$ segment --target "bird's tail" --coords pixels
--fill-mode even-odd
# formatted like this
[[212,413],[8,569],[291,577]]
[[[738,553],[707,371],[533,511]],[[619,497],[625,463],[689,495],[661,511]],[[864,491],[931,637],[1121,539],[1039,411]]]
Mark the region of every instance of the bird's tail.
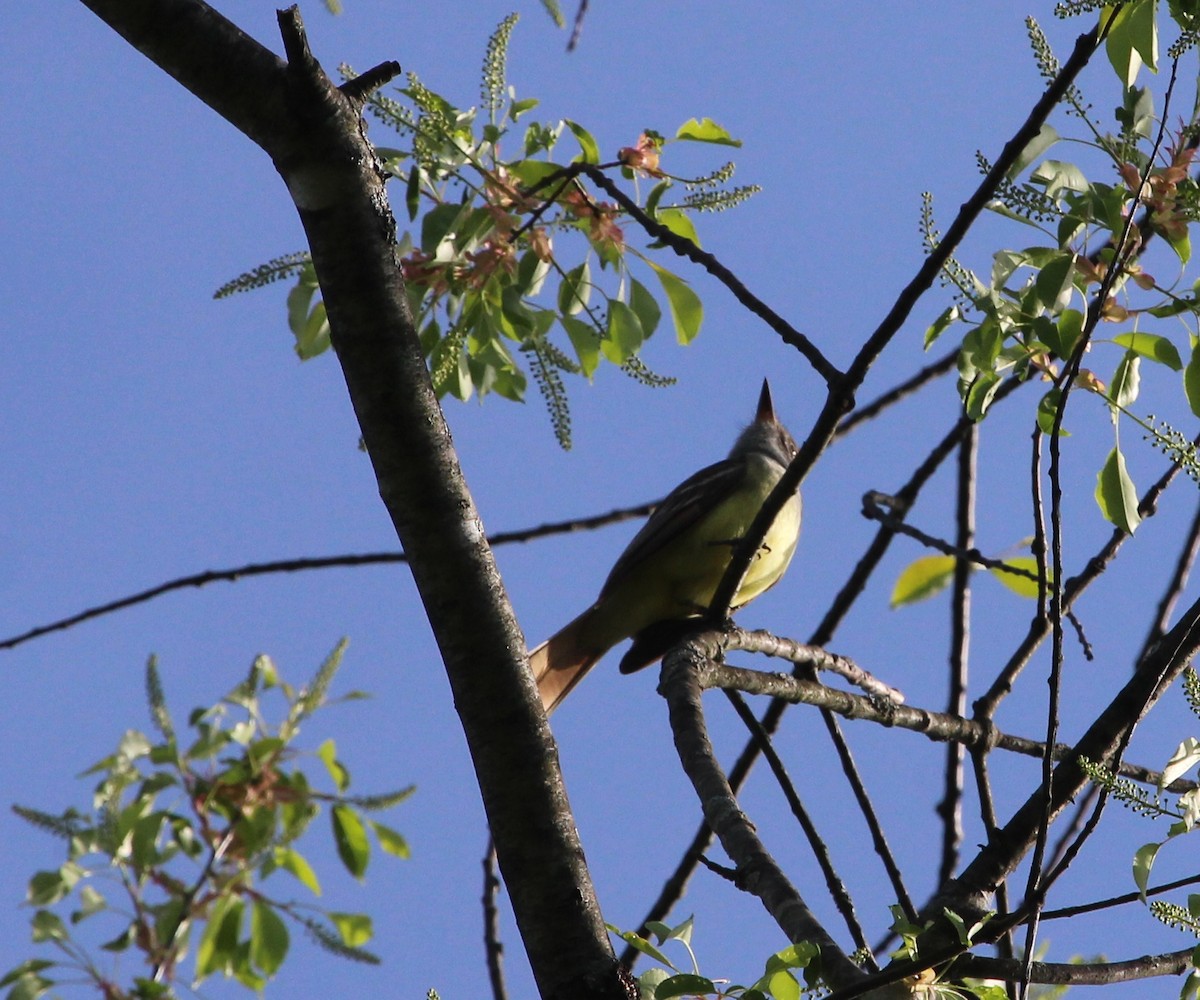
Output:
[[595,643],[590,638],[593,609],[589,609],[550,638],[528,652],[529,660],[546,714],[551,713],[604,654],[608,649],[595,649]]

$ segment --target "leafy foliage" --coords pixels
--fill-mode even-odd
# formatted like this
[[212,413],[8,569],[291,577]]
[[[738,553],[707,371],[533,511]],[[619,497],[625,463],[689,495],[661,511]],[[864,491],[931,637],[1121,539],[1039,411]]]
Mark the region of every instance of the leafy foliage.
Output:
[[[85,977],[105,996],[171,998],[181,962],[194,944],[196,982],[218,973],[260,992],[286,959],[290,946],[289,921],[300,926],[324,949],[353,961],[378,962],[364,946],[372,936],[369,916],[332,912],[267,894],[262,887],[275,872],[286,872],[316,897],[322,892],[317,874],[295,845],[324,807],[329,806],[338,855],[349,872],[361,878],[370,857],[369,829],[384,852],[406,858],[408,847],[399,832],[362,816],[360,812],[390,808],[411,795],[412,787],[377,796],[348,797],[349,774],[329,739],[316,752],[335,788],[319,792],[298,762],[300,750],[294,745],[302,724],[328,702],[327,690],[343,658],[344,642],[324,661],[311,682],[297,690],[284,682],[269,657],[257,656],[247,677],[213,707],[193,709],[187,720],[190,744],[181,743],[166,704],[155,659],[149,660],[146,676],[149,707],[160,741],[131,730],[123,736],[116,751],[84,772],[99,777],[90,814],[69,809],[58,816],[18,805],[16,815],[67,843],[67,860],[57,868],[38,872],[30,879],[27,893],[34,943],[56,950],[56,959],[34,958],[16,965],[0,981],[12,997],[38,997],[53,987],[52,972]],[[101,947],[108,952],[137,952],[151,971],[125,988],[100,967],[74,935],[76,926],[99,914],[118,922],[118,932]],[[266,695],[281,694],[285,709],[274,727],[267,720]]]
[[[1068,89],[1063,99],[1069,114],[1082,122],[1088,135],[1077,137],[1096,159],[1086,166],[1046,156],[1061,138],[1048,124],[1023,152],[1017,167],[1001,184],[989,209],[1037,234],[1034,243],[994,253],[990,274],[983,276],[952,259],[944,269],[943,280],[955,289],[955,302],[926,333],[927,348],[956,323],[966,324],[959,354],[959,389],[968,416],[982,421],[1004,378],[1039,379],[1049,384],[1037,412],[1044,433],[1060,432],[1065,388],[1081,388],[1104,400],[1116,431],[1121,415],[1136,421],[1157,447],[1195,467],[1189,443],[1131,412],[1139,397],[1142,365],[1150,364],[1183,373],[1184,395],[1193,412],[1200,412],[1197,350],[1198,300],[1196,287],[1179,288],[1191,255],[1190,229],[1200,215],[1200,187],[1190,173],[1200,135],[1195,121],[1169,133],[1159,122],[1150,90],[1135,85],[1140,68],[1157,68],[1158,32],[1152,0],[1136,0],[1101,12],[1107,55],[1123,85],[1124,99],[1115,112],[1115,127],[1105,129],[1077,88]],[[1117,433],[1112,450],[1097,478],[1096,501],[1104,517],[1129,533],[1138,527],[1137,493]],[[1031,19],[1027,22],[1033,53],[1043,76],[1051,78],[1060,66],[1039,26]],[[1156,238],[1173,253],[1155,266],[1178,271],[1174,279],[1147,272],[1140,261],[1149,243]],[[1107,380],[1079,363],[1093,346],[1115,349],[1112,375]],[[939,238],[928,196],[922,211],[922,230],[927,247],[936,246]],[[1115,335],[1100,337],[1101,323],[1126,327]],[[1093,4],[1060,5],[1060,14],[1077,13]],[[980,168],[986,172],[992,167],[980,153]]]
[[[400,238],[403,273],[436,391],[462,400],[491,393],[516,402],[524,399],[530,371],[549,412],[556,437],[564,448],[571,444],[566,376],[592,377],[605,361],[650,387],[672,382],[649,369],[639,354],[666,312],[680,344],[691,343],[704,319],[700,300],[684,279],[653,259],[663,249],[653,243],[639,250],[627,234],[626,209],[598,197],[582,168],[593,167],[622,176],[633,185],[635,203],[654,221],[698,243],[692,215],[736,206],[758,189],[751,186],[728,187],[734,166],[727,162],[704,177],[690,179],[668,175],[663,166],[664,151],[674,141],[736,146],[740,144],[710,118],[688,120],[669,139],[649,129],[605,163],[597,141],[583,125],[568,119],[548,124],[530,119],[538,100],[518,97],[505,76],[508,45],[517,17],[510,14],[492,34],[483,61],[480,108],[460,108],[410,73],[398,98],[374,94],[367,104],[373,115],[398,133],[400,145],[379,150],[391,175],[404,184],[403,202],[412,228]],[[219,295],[256,288],[286,275],[297,279],[288,299],[288,319],[302,360],[329,348],[329,329],[313,268],[302,254],[264,264],[222,287]],[[576,148],[573,156],[561,148],[564,140]],[[642,181],[654,182],[643,195]]]
[[[674,928],[655,920],[646,926],[656,943],[633,932],[623,932],[609,924],[609,930],[627,944],[665,966],[651,969],[637,977],[643,1000],[670,1000],[677,997],[739,998],[745,1000],[797,1000],[802,993],[816,989],[821,985],[819,974],[819,950],[815,945],[804,943],[792,945],[767,958],[763,975],[750,986],[732,985],[725,981],[715,981],[700,974],[695,954],[691,947],[694,919],[689,917]],[[658,947],[674,941],[687,951],[693,972],[682,972]],[[797,979],[796,972],[802,972],[803,984]]]
[[[1164,818],[1172,821],[1165,839],[1144,844],[1135,851],[1132,869],[1133,877],[1143,902],[1147,902],[1151,871],[1162,849],[1178,837],[1194,832],[1200,819],[1200,788],[1193,787],[1171,800],[1163,798],[1167,787],[1200,764],[1200,739],[1189,737],[1181,742],[1163,769],[1156,795],[1152,795],[1125,779],[1118,778],[1106,767],[1085,759],[1080,762],[1088,777],[1102,787],[1118,801],[1136,813],[1157,819]],[[1149,912],[1163,924],[1200,937],[1200,894],[1189,894],[1186,907],[1169,901],[1157,900],[1148,903]],[[1183,681],[1184,692],[1193,714],[1200,718],[1200,677],[1192,667],[1185,669]],[[1200,949],[1193,956],[1193,970],[1188,979],[1192,995],[1200,981]]]

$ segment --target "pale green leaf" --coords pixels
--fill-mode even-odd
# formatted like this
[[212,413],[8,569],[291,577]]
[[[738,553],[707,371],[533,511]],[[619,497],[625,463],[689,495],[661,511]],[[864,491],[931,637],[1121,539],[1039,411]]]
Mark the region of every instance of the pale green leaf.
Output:
[[580,145],[582,153],[581,160],[589,164],[600,164],[599,146],[593,136],[582,126],[567,118],[565,122],[569,130],[573,133]]
[[328,917],[337,929],[344,943],[350,947],[361,947],[371,940],[373,933],[372,919],[367,915],[338,912],[329,912]]
[[1184,384],[1185,394],[1192,412],[1195,416],[1200,416],[1200,339],[1193,345],[1190,357],[1184,372]]
[[276,866],[290,873],[311,891],[314,895],[321,896],[321,888],[315,872],[305,858],[291,846],[275,847],[273,859]]
[[1112,337],[1113,342],[1140,356],[1152,361],[1165,365],[1175,371],[1182,371],[1184,366],[1178,350],[1168,338],[1157,335],[1139,332],[1129,332]]
[[671,998],[700,994],[711,994],[716,992],[716,986],[711,980],[695,974],[681,973],[664,980],[656,987],[654,995],[655,1000],[671,1000]]
[[1118,406],[1127,408],[1136,400],[1140,389],[1140,356],[1131,352],[1126,352],[1115,370],[1109,390],[1109,398]]
[[694,118],[690,119],[678,128],[675,139],[721,144],[736,147],[742,147],[742,142],[731,137],[729,132],[709,118],[705,117],[699,121]]
[[928,350],[937,339],[948,327],[961,318],[962,314],[959,305],[952,305],[944,310],[926,330],[924,338],[924,349]]
[[331,812],[333,831],[338,854],[348,871],[361,881],[365,873],[369,859],[370,847],[364,825],[356,810],[346,805],[340,804],[334,806]]
[[405,838],[397,831],[381,823],[374,821],[368,821],[378,840],[380,847],[387,853],[403,859],[408,859],[411,855],[410,849]]
[[687,284],[684,280],[668,270],[652,262],[650,265],[659,279],[667,299],[678,343],[685,345],[690,344],[699,333],[703,319],[703,306],[699,297]]
[[1192,737],[1188,737],[1179,744],[1163,771],[1158,786],[1160,790],[1164,789],[1195,766],[1200,763],[1200,741]]
[[250,961],[268,977],[272,976],[280,967],[286,957],[289,945],[289,935],[286,925],[271,905],[262,900],[256,900],[252,906],[250,925]]
[[605,338],[600,342],[600,350],[608,360],[616,364],[622,364],[638,351],[645,339],[644,332],[636,313],[625,303],[618,299],[610,299],[608,303],[608,321]]
[[674,234],[688,240],[697,246],[701,246],[697,231],[691,217],[681,209],[675,208],[660,209],[656,214],[656,220]]
[[1161,844],[1156,842],[1143,845],[1135,853],[1133,861],[1132,872],[1134,881],[1144,903],[1146,890],[1148,886],[1151,871]]
[[918,558],[908,565],[901,573],[894,586],[889,604],[893,609],[924,600],[938,593],[948,585],[953,574],[956,561],[955,556],[945,555],[932,555]]
[[1117,527],[1132,535],[1142,519],[1138,511],[1138,499],[1135,487],[1128,473],[1123,454],[1114,446],[1097,478],[1095,494],[1096,500],[1104,517]]
[[[1038,570],[1036,558],[1029,556],[1018,556],[1005,559],[1005,566],[1022,572],[1010,572],[1003,568],[997,568],[990,570],[996,579],[1012,591],[1022,597],[1036,599],[1039,593],[1039,586],[1036,578]],[[1027,573],[1033,574],[1033,578],[1024,574]]]

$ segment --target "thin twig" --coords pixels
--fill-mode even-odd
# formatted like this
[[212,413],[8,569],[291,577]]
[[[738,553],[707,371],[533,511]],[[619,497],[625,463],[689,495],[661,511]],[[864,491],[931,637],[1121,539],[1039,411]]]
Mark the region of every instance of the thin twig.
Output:
[[886,409],[913,394],[930,382],[954,369],[958,360],[959,352],[957,347],[938,360],[926,365],[909,378],[883,393],[869,403],[857,408],[841,420],[834,435],[835,440],[847,435],[861,424],[876,417]]
[[[331,568],[408,562],[406,554],[392,552],[293,559],[249,564],[235,568],[206,571],[178,578],[86,610],[0,641],[0,650],[10,649],[39,637],[139,604],[178,590],[202,587],[213,582],[233,582],[240,579],[263,575]],[[528,541],[539,538],[595,528],[647,515],[657,506],[657,502],[619,509],[603,514],[565,521],[547,523],[533,528],[499,533],[488,537],[492,546]]]
[[507,1000],[508,994],[505,981],[503,966],[504,947],[500,935],[497,899],[502,885],[497,870],[497,859],[494,841],[490,836],[482,863],[484,876],[481,902],[483,911],[485,956],[493,1000]]
[[[965,714],[970,646],[970,612],[971,608],[970,563],[959,558],[955,564],[951,605],[951,632],[949,690],[946,713],[961,716]],[[956,870],[963,837],[962,802],[964,779],[964,747],[954,743],[947,745],[942,798],[935,810],[942,821],[942,845],[938,884],[944,884]],[[960,549],[972,548],[974,544],[977,476],[978,428],[973,426],[959,447],[956,507],[956,546]]]
[[[870,955],[870,948],[845,885],[835,870],[828,848],[800,799],[783,763],[775,750],[770,738],[737,690],[724,689],[725,695],[752,736],[756,740],[774,775],[794,816],[799,823],[825,879],[827,888],[858,950]],[[872,957],[870,966],[877,968]]]

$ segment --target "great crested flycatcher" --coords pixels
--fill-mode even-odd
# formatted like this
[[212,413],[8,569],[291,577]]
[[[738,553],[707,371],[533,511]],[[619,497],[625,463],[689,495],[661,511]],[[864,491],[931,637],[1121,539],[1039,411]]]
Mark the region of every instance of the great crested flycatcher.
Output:
[[[528,654],[546,713],[550,713],[610,648],[629,636],[635,640],[619,665],[624,674],[654,663],[689,628],[688,620],[705,612],[737,546],[798,449],[793,438],[775,416],[768,384],[764,381],[755,420],[740,435],[726,459],[703,469],[677,486],[655,510],[615,563],[594,605]],[[765,536],[731,604],[738,609],[776,583],[787,569],[797,544],[801,521],[801,500],[798,493],[790,497]]]

